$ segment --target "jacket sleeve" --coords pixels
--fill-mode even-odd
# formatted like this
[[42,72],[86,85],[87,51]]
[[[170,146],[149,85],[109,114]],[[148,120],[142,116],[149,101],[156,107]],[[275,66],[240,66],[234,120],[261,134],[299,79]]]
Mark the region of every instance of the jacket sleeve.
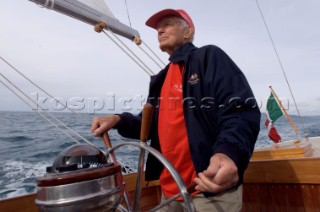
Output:
[[120,122],[113,128],[117,129],[119,134],[124,137],[135,139],[139,139],[140,137],[141,123],[142,113],[140,113],[137,115],[132,114],[127,112],[125,112],[121,114],[117,114],[119,115],[121,119]]
[[211,89],[212,94],[214,97],[218,107],[217,112],[217,138],[212,150],[213,154],[218,153],[223,153],[229,156],[234,161],[238,168],[241,176],[249,163],[260,128],[260,111],[251,89],[243,73],[225,52],[218,48],[215,48],[210,57],[212,57],[207,68],[213,70]]

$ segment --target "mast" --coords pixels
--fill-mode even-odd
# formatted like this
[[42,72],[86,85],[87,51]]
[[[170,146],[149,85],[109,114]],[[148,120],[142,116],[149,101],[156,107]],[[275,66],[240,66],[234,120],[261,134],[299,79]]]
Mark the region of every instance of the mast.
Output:
[[286,117],[294,131],[296,135],[300,138],[299,132],[290,116],[287,112],[282,103],[278,97],[277,95],[272,88],[272,86],[269,86],[269,87],[271,91],[271,92],[275,98],[278,104]]

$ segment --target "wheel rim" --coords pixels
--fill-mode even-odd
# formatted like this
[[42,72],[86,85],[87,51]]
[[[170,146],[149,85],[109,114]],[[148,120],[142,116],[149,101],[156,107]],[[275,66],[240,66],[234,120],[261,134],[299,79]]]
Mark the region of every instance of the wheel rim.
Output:
[[[163,165],[169,172],[173,178],[180,191],[178,194],[171,198],[170,198],[163,203],[160,203],[159,205],[149,211],[155,211],[166,205],[167,205],[174,200],[179,197],[182,197],[188,211],[195,211],[195,207],[193,203],[191,195],[188,193],[187,188],[181,177],[178,172],[168,160],[157,150],[149,146],[146,142],[143,142],[139,141],[141,142],[127,143],[121,143],[116,145],[108,150],[109,155],[115,151],[115,150],[123,146],[134,146],[139,148],[140,150],[139,162],[138,167],[138,173],[137,179],[141,179],[143,168],[144,163],[141,163],[141,157],[144,158],[144,155],[145,151],[151,154],[160,161]],[[134,201],[134,206],[139,205],[138,201],[140,200],[141,183],[137,182],[136,184],[136,188],[135,188],[138,193],[135,193],[139,195]],[[140,209],[135,207],[133,211],[137,211]]]

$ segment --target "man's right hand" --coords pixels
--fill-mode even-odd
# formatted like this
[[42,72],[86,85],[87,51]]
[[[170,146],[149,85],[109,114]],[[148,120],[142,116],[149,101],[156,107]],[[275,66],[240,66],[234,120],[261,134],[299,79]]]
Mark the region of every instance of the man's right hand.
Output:
[[119,123],[121,119],[119,115],[107,115],[109,116],[95,117],[93,120],[91,127],[91,131],[93,135],[99,137],[100,135],[101,137],[103,133],[109,130],[113,127],[118,123]]

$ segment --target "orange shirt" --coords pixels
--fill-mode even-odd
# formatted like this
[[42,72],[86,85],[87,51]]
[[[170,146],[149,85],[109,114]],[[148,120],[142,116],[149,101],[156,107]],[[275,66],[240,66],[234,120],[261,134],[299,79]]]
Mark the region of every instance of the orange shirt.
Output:
[[[189,147],[187,134],[184,117],[183,110],[182,80],[183,67],[179,67],[179,65],[175,63],[171,63],[164,83],[161,90],[161,95],[159,111],[159,118],[158,127],[159,137],[162,154],[170,161],[180,174],[182,178],[187,186],[192,183],[196,175],[195,169],[192,160]],[[174,180],[165,168],[160,175],[160,184],[164,195],[169,198],[179,193],[180,192]]]

